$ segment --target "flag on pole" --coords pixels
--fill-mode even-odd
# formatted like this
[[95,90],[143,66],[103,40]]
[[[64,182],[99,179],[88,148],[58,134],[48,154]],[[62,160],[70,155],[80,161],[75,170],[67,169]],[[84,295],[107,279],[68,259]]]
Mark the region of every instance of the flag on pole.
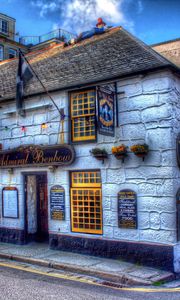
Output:
[[33,77],[33,73],[30,67],[23,56],[23,55],[20,50],[19,53],[19,58],[17,74],[16,79],[16,106],[17,112],[18,114],[23,116],[24,115],[23,110],[23,105],[24,89],[28,81]]

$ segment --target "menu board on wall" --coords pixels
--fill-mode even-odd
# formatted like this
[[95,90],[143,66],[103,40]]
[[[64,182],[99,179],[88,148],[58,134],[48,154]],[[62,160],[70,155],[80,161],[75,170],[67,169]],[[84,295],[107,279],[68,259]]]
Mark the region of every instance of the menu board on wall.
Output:
[[19,214],[18,209],[18,191],[16,187],[4,187],[2,191],[2,214],[4,218],[16,218],[20,217],[17,215]]
[[59,185],[55,185],[57,186],[53,186],[50,191],[50,211],[51,219],[56,220],[65,220],[65,191],[63,187]]
[[137,197],[135,192],[131,190],[125,189],[127,190],[121,190],[118,194],[118,227],[121,228],[129,228],[136,229],[137,227]]

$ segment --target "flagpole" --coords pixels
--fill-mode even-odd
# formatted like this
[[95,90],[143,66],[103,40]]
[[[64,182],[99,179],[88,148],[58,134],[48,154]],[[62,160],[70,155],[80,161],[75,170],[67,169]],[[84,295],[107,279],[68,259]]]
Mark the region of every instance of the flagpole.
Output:
[[60,110],[57,105],[53,99],[44,85],[37,74],[36,73],[28,61],[25,56],[19,48],[19,51],[24,58],[27,63],[33,72],[35,76],[38,80],[45,91],[46,93],[49,97],[54,105],[58,111],[61,117],[62,117],[62,114]]

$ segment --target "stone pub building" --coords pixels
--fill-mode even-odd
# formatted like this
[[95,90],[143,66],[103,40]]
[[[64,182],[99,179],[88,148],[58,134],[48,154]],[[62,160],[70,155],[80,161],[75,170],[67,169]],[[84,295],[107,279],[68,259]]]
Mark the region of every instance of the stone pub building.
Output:
[[[63,42],[43,50],[35,51],[25,55],[28,61],[48,90],[56,105],[54,105],[36,78],[32,78],[26,86],[24,102],[24,116],[17,115],[15,101],[18,58],[0,62],[0,186],[0,241],[23,244],[32,241],[48,241],[51,248],[129,260],[180,272],[180,158],[179,137],[180,107],[179,98],[180,88],[178,67],[174,65],[121,27],[106,30],[104,34],[84,40],[74,45],[65,47]],[[150,150],[142,158],[131,151],[131,146],[147,144]],[[112,153],[112,148],[122,145],[128,146],[126,155],[122,158]]]

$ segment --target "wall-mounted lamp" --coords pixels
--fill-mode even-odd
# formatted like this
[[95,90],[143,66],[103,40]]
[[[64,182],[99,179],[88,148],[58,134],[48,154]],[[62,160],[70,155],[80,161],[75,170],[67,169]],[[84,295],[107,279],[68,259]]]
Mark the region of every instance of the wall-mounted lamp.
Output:
[[12,175],[14,171],[13,168],[10,168],[7,170],[10,175]]
[[56,171],[57,167],[58,166],[48,166],[49,171],[53,173]]

